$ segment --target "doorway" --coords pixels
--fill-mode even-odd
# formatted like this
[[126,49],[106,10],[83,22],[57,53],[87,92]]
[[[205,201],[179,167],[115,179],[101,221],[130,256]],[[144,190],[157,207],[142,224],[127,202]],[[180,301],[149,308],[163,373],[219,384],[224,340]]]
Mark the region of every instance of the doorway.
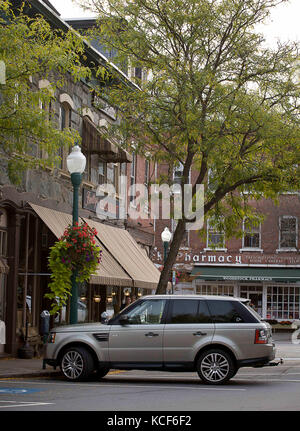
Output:
[[263,287],[261,286],[245,285],[241,285],[240,288],[240,295],[242,298],[246,298],[250,300],[250,304],[255,311],[261,316],[262,316],[263,312]]

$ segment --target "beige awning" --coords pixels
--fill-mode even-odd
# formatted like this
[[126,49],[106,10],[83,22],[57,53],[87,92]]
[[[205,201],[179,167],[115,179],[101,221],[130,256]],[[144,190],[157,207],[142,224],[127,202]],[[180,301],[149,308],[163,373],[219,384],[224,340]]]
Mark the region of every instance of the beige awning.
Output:
[[88,219],[83,220],[91,227],[95,228],[98,232],[97,236],[100,242],[107,248],[122,267],[130,276],[133,279],[134,287],[150,289],[156,289],[160,276],[160,272],[139,246],[129,233],[126,230],[109,226],[105,224]]
[[[101,284],[115,286],[121,286],[132,287],[133,282],[129,275],[125,272],[116,260],[106,248],[102,246],[102,244],[98,243],[102,250],[102,260],[96,273],[90,278],[90,283],[97,284]],[[58,238],[62,236],[65,229],[69,224],[72,224],[72,216],[69,214],[61,212],[29,203],[32,208],[54,234]]]

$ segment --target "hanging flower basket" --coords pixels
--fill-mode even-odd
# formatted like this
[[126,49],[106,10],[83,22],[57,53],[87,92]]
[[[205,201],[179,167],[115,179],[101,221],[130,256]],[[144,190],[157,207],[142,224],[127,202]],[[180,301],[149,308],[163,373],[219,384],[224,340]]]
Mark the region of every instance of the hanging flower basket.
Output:
[[76,272],[76,282],[88,282],[91,276],[97,269],[102,257],[102,251],[96,243],[95,237],[98,233],[94,228],[90,228],[87,224],[77,224],[73,225],[69,225],[64,232],[63,236],[59,239],[51,249],[49,260],[49,267],[51,271],[51,280],[49,287],[51,292],[44,296],[52,300],[52,305],[51,314],[55,314],[60,310],[62,306],[66,305],[67,300],[71,293],[71,275]]

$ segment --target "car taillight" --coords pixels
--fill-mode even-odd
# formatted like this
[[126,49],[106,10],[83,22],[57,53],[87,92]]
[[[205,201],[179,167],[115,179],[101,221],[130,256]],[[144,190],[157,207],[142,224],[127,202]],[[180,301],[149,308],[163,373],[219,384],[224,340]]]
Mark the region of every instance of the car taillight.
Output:
[[256,329],[255,334],[255,344],[267,344],[268,340],[268,337],[267,330],[263,329]]

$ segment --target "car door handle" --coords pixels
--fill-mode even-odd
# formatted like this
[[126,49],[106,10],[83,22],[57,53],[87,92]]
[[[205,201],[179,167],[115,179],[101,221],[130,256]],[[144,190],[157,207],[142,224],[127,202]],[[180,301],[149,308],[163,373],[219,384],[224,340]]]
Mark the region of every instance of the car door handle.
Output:
[[146,332],[145,336],[150,337],[158,336],[159,334],[151,332],[147,333]]
[[206,335],[208,334],[200,331],[193,333],[194,336],[201,336]]

